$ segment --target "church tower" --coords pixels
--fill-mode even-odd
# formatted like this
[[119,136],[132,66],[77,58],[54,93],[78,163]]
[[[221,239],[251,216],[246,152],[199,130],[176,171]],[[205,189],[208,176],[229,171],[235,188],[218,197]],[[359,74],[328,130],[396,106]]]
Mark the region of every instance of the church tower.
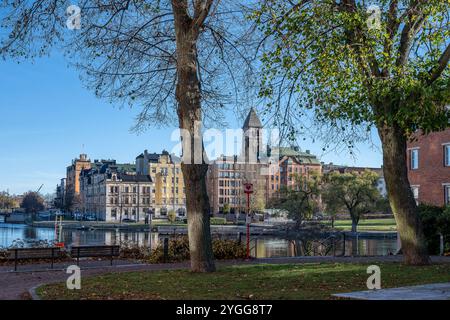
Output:
[[244,135],[243,139],[245,163],[258,163],[261,158],[263,150],[262,137],[262,131],[263,127],[261,122],[253,107],[251,108],[244,123],[243,128]]

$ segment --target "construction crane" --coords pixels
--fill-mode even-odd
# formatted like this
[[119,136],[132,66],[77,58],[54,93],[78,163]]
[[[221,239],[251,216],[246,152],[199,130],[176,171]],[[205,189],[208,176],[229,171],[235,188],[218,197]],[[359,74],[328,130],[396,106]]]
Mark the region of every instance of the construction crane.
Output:
[[36,192],[36,193],[40,193],[39,192],[42,188],[44,185],[43,183],[38,189]]

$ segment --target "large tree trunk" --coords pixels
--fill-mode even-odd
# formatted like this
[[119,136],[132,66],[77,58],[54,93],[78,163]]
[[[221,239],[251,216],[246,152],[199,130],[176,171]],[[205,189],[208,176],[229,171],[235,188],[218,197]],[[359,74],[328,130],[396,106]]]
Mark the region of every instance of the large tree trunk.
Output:
[[426,248],[425,239],[418,214],[417,207],[409,182],[407,172],[407,140],[401,129],[397,126],[392,127],[388,126],[378,128],[379,135],[383,146],[383,161],[384,165],[383,169],[390,205],[395,217],[398,230],[400,235],[405,264],[416,265],[422,265],[430,263]]
[[210,207],[206,184],[206,177],[208,166],[204,160],[204,150],[202,140],[201,124],[202,120],[201,113],[201,98],[200,83],[197,72],[197,46],[198,31],[193,25],[192,20],[186,13],[186,3],[182,1],[173,1],[177,50],[177,78],[176,97],[178,104],[177,110],[182,138],[183,159],[182,168],[186,192],[186,200],[191,267],[193,272],[213,272],[215,268],[210,230],[210,220],[209,213]]

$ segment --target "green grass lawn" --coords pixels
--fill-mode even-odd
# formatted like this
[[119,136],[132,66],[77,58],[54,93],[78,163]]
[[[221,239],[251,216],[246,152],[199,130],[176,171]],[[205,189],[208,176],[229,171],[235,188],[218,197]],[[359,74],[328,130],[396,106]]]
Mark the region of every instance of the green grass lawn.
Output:
[[[368,265],[354,264],[315,263],[317,264],[279,265],[249,265],[226,267],[220,268],[217,272],[209,274],[192,273],[185,270],[177,270],[146,272],[115,273],[82,279],[81,290],[70,290],[66,289],[65,283],[48,285],[38,288],[37,293],[44,299],[331,299],[331,294],[361,290],[367,290],[366,283],[368,276],[366,272]],[[381,269],[381,284],[384,288],[431,283],[446,282],[450,281],[450,264],[444,264],[421,267],[406,266],[399,263],[384,263],[379,265]]]
[[[358,231],[396,231],[397,229],[395,219],[391,218],[387,219],[368,219],[360,220],[358,227]],[[341,230],[347,231],[351,230],[351,220],[336,220],[334,225],[336,229]],[[331,225],[331,222],[327,222],[328,225]]]

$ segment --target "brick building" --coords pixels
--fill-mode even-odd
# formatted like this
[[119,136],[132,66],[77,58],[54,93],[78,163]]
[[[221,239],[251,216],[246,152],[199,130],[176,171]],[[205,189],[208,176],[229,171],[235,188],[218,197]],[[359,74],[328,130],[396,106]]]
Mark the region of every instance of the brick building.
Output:
[[431,133],[427,135],[418,134],[416,141],[409,142],[407,152],[408,177],[415,197],[418,202],[441,206],[446,204],[450,204],[450,128],[444,131]]
[[264,148],[263,143],[263,127],[253,107],[249,113],[243,125],[243,144],[241,154],[233,156],[222,156],[210,163],[207,184],[212,213],[215,214],[223,211],[225,204],[229,206],[231,213],[245,212],[246,204],[246,198],[243,192],[243,184],[250,181],[253,185],[254,191],[252,195],[250,206],[252,211],[263,211],[267,203],[282,187],[290,187],[294,184],[293,174],[307,176],[314,171],[321,173],[321,164],[317,158],[308,151],[302,152],[297,148],[282,147]]
[[88,159],[86,154],[80,154],[80,157],[73,160],[71,165],[67,167],[66,172],[66,180],[65,184],[66,194],[73,196],[80,194],[80,188],[79,179],[81,171],[87,169],[91,169],[91,161]]
[[320,174],[321,170],[321,164],[315,155],[311,154],[309,150],[302,152],[296,147],[288,148],[290,147],[280,147],[278,148],[274,148],[270,151],[279,155],[279,160],[278,165],[279,169],[270,175],[270,180],[268,180],[268,197],[271,198],[279,190],[284,187],[288,188],[293,186],[296,182],[293,176],[303,176],[308,178],[313,172]]

